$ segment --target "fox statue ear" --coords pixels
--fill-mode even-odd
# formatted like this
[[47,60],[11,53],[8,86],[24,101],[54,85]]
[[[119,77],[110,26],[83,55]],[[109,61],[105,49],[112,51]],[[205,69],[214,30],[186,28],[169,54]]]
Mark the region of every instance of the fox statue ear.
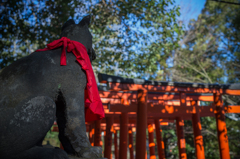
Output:
[[69,19],[67,22],[66,21],[62,27],[61,31],[62,31],[67,27],[76,23],[74,21],[73,19]]
[[86,25],[89,26],[90,24],[91,16],[89,15],[87,16],[86,16],[80,21],[78,25],[82,26]]

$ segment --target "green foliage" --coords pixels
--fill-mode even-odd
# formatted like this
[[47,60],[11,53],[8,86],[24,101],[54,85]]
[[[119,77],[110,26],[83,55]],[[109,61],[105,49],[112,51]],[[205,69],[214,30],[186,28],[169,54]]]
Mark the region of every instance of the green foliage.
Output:
[[[240,32],[238,31],[240,23],[237,19],[239,19],[239,6],[233,5],[228,5],[207,0],[205,6],[197,20],[190,21],[188,28],[184,32],[184,34],[180,42],[181,47],[175,50],[173,60],[175,65],[171,69],[173,81],[209,83],[214,83],[239,82],[239,73],[240,67],[239,62],[240,58],[239,49],[239,42]],[[218,140],[216,128],[216,121],[214,117],[206,117],[201,118],[203,142],[204,142],[205,158],[218,159],[220,155],[219,152]],[[239,158],[239,126],[239,121],[234,121],[227,118],[226,121],[228,132],[230,154],[232,159]],[[191,122],[185,120],[185,129],[186,149],[188,158],[195,158],[194,151],[193,135]],[[235,97],[223,96],[225,104],[237,104],[239,101],[239,97]]]
[[0,47],[0,67],[1,69],[17,59],[30,53],[38,48],[44,48],[47,43],[59,38],[62,24],[70,17],[79,22],[79,17],[88,14],[92,15],[91,31],[93,34],[94,47],[97,54],[97,60],[93,64],[95,71],[110,74],[116,74],[124,76],[140,76],[147,75],[151,77],[160,70],[166,69],[167,66],[166,61],[170,56],[171,51],[177,48],[181,27],[177,24],[176,16],[179,15],[179,8],[173,4],[174,0],[144,1],[121,1],[117,0],[113,1],[86,1],[82,2],[77,0],[65,1],[61,0],[57,1],[48,1],[44,0],[30,1],[23,0],[19,1],[7,1],[3,3],[0,10],[1,14],[0,30],[1,34]]
[[191,21],[188,26],[189,29],[184,32],[184,35],[180,43],[182,48],[176,50],[174,56],[174,66],[172,69],[173,80],[176,81],[195,82],[208,83],[219,83],[232,82],[238,82],[240,73],[240,65],[238,64],[240,59],[239,52],[240,46],[239,40],[240,35],[239,31],[240,21],[238,20],[240,17],[240,13],[239,6],[235,5],[227,5],[224,3],[220,3],[211,1],[207,1],[204,8],[196,21],[194,20]]
[[0,17],[1,21],[0,22],[0,69],[8,65],[17,59],[27,55],[32,52],[38,48],[45,48],[46,44],[54,40],[59,38],[62,24],[70,17],[74,17],[75,12],[75,8],[81,8],[78,6],[84,6],[82,2],[74,1],[67,1],[63,0],[53,1],[40,0],[36,1],[30,1],[22,0],[18,1],[15,0],[11,1],[6,1],[1,4],[0,11],[1,12]]
[[[203,11],[204,15],[205,13],[213,17],[214,16],[216,20],[212,20],[211,22],[214,28],[219,32],[221,43],[222,46],[218,47],[222,50],[222,54],[227,57],[226,62],[225,60],[224,64],[226,67],[226,73],[228,77],[228,82],[239,82],[240,72],[240,65],[238,65],[240,58],[239,54],[240,52],[240,46],[239,48],[240,42],[240,13],[239,6],[237,5],[228,5],[221,3],[213,3],[209,1],[208,0]],[[240,1],[233,0],[229,0],[232,2],[238,2]]]
[[181,42],[182,47],[175,51],[174,58],[174,67],[172,68],[173,76],[174,81],[194,82],[207,83],[222,82],[222,78],[218,78],[224,76],[224,68],[219,62],[226,60],[226,58],[221,53],[223,52],[219,50],[219,35],[206,20],[201,14],[197,21],[193,20],[189,23],[189,30],[185,30],[185,34]]
[[51,131],[53,129],[51,128],[52,129],[49,131],[48,132],[45,137],[42,143],[42,145],[50,145],[56,147],[60,147],[60,142],[58,138],[58,134],[60,133],[56,132],[53,132]]
[[[89,14],[93,17],[90,28],[93,35],[94,48],[98,57],[93,63],[94,71],[99,72],[130,77],[143,77],[158,80],[171,80],[181,82],[190,82],[213,83],[239,82],[240,76],[240,11],[239,6],[215,2],[207,0],[205,6],[197,20],[190,21],[187,29],[183,30],[181,25],[177,22],[177,18],[180,14],[179,7],[174,5],[174,0],[168,0],[146,1],[134,0],[122,1],[118,0],[110,1],[97,1],[60,0],[56,1],[38,0],[33,1],[21,0],[14,0],[2,2],[0,8],[0,69],[8,65],[17,59],[27,55],[39,48],[44,48],[47,43],[59,38],[62,24],[68,19],[72,18],[77,22],[85,15]],[[206,158],[216,159],[219,158],[219,154],[215,119],[210,117],[201,118],[205,152]],[[232,158],[239,158],[240,140],[239,135],[240,123],[232,120],[226,119],[228,131],[229,143]],[[175,124],[171,124],[167,127],[163,127],[163,137],[165,145],[167,157],[178,158],[177,139],[175,129]],[[186,150],[189,158],[194,158],[195,156],[192,127],[191,122],[185,122]],[[57,138],[57,133],[49,131],[43,143],[46,144],[48,140],[52,146],[59,146],[59,142]],[[224,99],[226,104],[232,101],[239,104],[239,99],[235,97],[230,98],[226,96]],[[169,67],[168,60],[172,60],[173,68]]]
[[162,127],[162,135],[164,143],[165,150],[165,154],[166,158],[178,158],[178,153],[177,138],[177,134],[175,130],[177,130],[174,128],[176,128],[175,124],[171,124],[173,123],[170,124],[166,127]]
[[98,58],[93,63],[95,71],[124,76],[136,76],[140,77],[148,75],[149,76],[153,76],[159,70],[158,66],[162,64],[162,68],[166,66],[166,59],[169,58],[169,52],[177,46],[178,37],[177,32],[179,32],[180,28],[176,20],[177,12],[179,15],[179,7],[169,7],[169,4],[174,3],[170,0],[150,1],[135,1],[100,1],[97,6],[92,6],[92,13],[99,16],[93,17],[93,25],[91,26],[94,36],[94,42]]
[[[240,11],[239,6],[233,5],[228,5],[221,3],[210,1],[206,1],[204,8],[199,16],[197,20],[190,21],[188,28],[184,32],[184,34],[180,42],[181,47],[175,50],[173,59],[174,65],[171,69],[173,81],[209,83],[214,83],[239,82],[239,75],[240,67],[239,63],[240,57],[239,51],[240,45],[239,40],[240,34],[239,29],[240,23],[239,18]],[[217,159],[219,158],[219,151],[215,117],[203,117],[201,120],[205,154],[206,158]],[[233,121],[229,119],[226,119],[228,133],[230,152],[231,158],[239,158],[239,126],[239,121]],[[189,158],[194,158],[194,147],[192,127],[191,122],[186,121],[185,126],[186,150]],[[223,96],[225,104],[237,104],[239,101],[239,97],[235,97]]]
[[240,129],[240,121],[235,121],[227,118],[226,121],[227,128],[228,132],[229,146],[230,151],[231,151],[230,153],[232,158],[236,159],[240,158],[240,137],[239,133]]

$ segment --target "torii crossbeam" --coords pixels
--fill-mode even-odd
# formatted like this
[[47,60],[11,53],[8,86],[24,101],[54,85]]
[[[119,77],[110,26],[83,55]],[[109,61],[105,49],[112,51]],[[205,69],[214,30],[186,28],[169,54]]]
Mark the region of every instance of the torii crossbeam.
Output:
[[[121,124],[128,124],[128,119],[136,119],[136,159],[145,159],[146,141],[146,130],[149,119],[167,119],[175,119],[176,121],[178,139],[179,157],[183,159],[187,158],[185,147],[185,142],[183,128],[184,125],[183,120],[192,120],[193,124],[195,142],[196,152],[196,159],[205,158],[204,154],[203,141],[201,133],[201,128],[200,117],[209,116],[216,116],[218,136],[220,155],[221,159],[230,159],[226,125],[225,120],[225,113],[240,113],[240,106],[223,106],[223,102],[221,97],[223,94],[234,95],[240,95],[240,84],[229,84],[225,85],[215,84],[181,83],[175,82],[163,82],[151,81],[140,79],[133,79],[125,78],[103,74],[99,74],[98,77],[100,83],[107,83],[106,87],[99,88],[102,100],[107,106],[105,107],[106,117],[114,116],[118,115],[123,119]],[[199,101],[208,101],[212,102],[212,105],[206,106],[199,106]],[[123,152],[120,158],[126,158],[125,147],[122,145]],[[150,151],[150,155],[152,156],[153,151]],[[121,146],[121,136],[120,138],[120,148]],[[159,154],[162,155],[160,149]]]

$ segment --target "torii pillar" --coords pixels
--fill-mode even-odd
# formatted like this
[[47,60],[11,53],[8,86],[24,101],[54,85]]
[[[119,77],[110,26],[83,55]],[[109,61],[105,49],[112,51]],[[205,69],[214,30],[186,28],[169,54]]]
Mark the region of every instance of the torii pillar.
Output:
[[[178,139],[178,145],[179,155],[179,159],[187,159],[186,149],[186,145],[184,135],[184,121],[181,117],[177,117],[176,120],[177,135]],[[180,107],[186,107],[186,94],[182,92],[180,92]]]
[[91,146],[94,146],[94,132],[95,128],[94,130],[94,124],[90,124],[89,127],[89,140],[91,144]]
[[129,149],[130,159],[134,159],[134,154],[133,150],[134,152],[133,145],[133,140],[132,127],[129,127],[128,134],[129,134],[128,138],[129,136]]
[[119,151],[119,159],[125,159],[127,158],[127,154],[128,140],[128,113],[126,112],[122,112],[121,116],[120,117],[120,136]]
[[154,136],[154,132],[153,125],[154,124],[150,123],[148,125],[148,131],[149,141],[149,145],[150,159],[156,159],[155,150]]
[[110,159],[112,158],[111,155],[112,139],[113,125],[113,123],[114,121],[112,120],[114,120],[113,117],[107,117],[106,120],[106,134],[104,146],[104,157]]
[[101,142],[100,144],[101,140],[101,120],[96,120],[95,123],[95,127],[94,142],[94,146],[101,146]]
[[117,131],[118,130],[114,129],[114,151],[115,159],[119,159],[119,157],[118,154],[119,156],[118,149],[118,142]]
[[145,159],[146,145],[146,137],[147,119],[147,90],[138,90],[137,93],[137,100],[138,104],[137,113],[137,119],[136,136],[136,159]]
[[204,149],[203,138],[201,134],[201,128],[202,130],[201,125],[200,118],[198,108],[198,102],[196,101],[191,101],[191,105],[193,109],[192,120],[192,124],[193,128],[194,136],[195,149],[196,159],[205,159]]
[[180,159],[187,159],[186,149],[186,145],[184,135],[184,119],[183,121],[181,117],[177,117],[176,120],[177,135],[178,141],[179,158]]
[[214,93],[214,103],[217,114],[216,112],[216,122],[217,126],[218,138],[220,154],[221,159],[230,159],[229,148],[227,132],[227,129],[225,119],[224,112],[225,114],[223,107],[223,103],[222,99],[221,94]]
[[155,129],[156,133],[157,143],[158,153],[159,159],[165,159],[164,147],[164,143],[162,139],[162,135],[161,133],[162,131],[160,126],[159,119],[155,119],[154,121],[155,125]]

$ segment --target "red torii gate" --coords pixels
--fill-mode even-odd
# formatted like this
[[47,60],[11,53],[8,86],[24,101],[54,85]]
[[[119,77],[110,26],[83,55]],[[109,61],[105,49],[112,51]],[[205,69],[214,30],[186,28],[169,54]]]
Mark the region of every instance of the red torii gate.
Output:
[[[184,127],[184,120],[192,120],[194,134],[196,153],[196,159],[205,159],[204,153],[203,140],[201,133],[201,128],[200,117],[211,116],[216,116],[219,146],[221,159],[230,159],[227,132],[224,113],[240,113],[240,106],[224,106],[221,97],[222,94],[235,95],[240,95],[240,84],[222,85],[214,84],[210,85],[190,83],[164,82],[159,82],[136,79],[129,79],[113,76],[103,74],[99,74],[99,83],[107,83],[107,87],[99,87],[99,93],[104,106],[106,118],[101,121],[97,121],[93,123],[86,123],[89,134],[89,139],[92,145],[101,146],[101,131],[105,131],[104,157],[111,158],[112,133],[114,133],[114,138],[115,158],[126,159],[127,157],[127,146],[129,146],[130,158],[134,158],[133,151],[132,127],[136,133],[136,159],[145,159],[146,151],[146,128],[148,128],[149,140],[149,146],[150,158],[152,159],[156,158],[153,139],[153,130],[155,125],[159,158],[165,158],[163,142],[161,138],[161,132],[160,123],[166,124],[167,123],[176,120],[179,154],[179,158],[186,159],[185,142],[183,127]],[[199,106],[199,101],[209,101],[214,103],[207,106]],[[119,148],[118,150],[117,137],[117,131],[120,130],[120,137]],[[130,145],[126,145],[128,141]]]
[[[196,155],[197,158],[205,158],[204,153],[203,142],[201,134],[201,129],[200,116],[216,116],[218,136],[221,159],[225,159],[230,158],[226,126],[224,113],[240,113],[240,106],[229,106],[223,107],[223,103],[221,97],[222,94],[235,95],[240,95],[240,84],[223,85],[215,84],[208,85],[204,84],[187,83],[159,82],[135,79],[129,79],[113,76],[103,74],[99,74],[99,83],[107,83],[107,87],[110,92],[99,92],[103,102],[108,98],[114,99],[112,98],[120,99],[119,101],[113,100],[107,101],[110,109],[106,111],[106,116],[119,113],[121,117],[121,121],[124,126],[120,127],[120,153],[121,154],[120,158],[127,158],[126,150],[126,146],[121,145],[122,140],[126,141],[127,140],[125,136],[121,134],[126,134],[128,122],[128,118],[133,118],[134,116],[137,118],[136,137],[136,158],[138,159],[145,158],[146,142],[146,135],[147,119],[171,118],[176,119],[177,133],[178,137],[179,157],[182,158],[187,158],[185,150],[185,142],[183,128],[184,124],[183,119],[192,119],[195,139]],[[199,100],[206,101],[213,101],[213,105],[205,107],[199,107],[198,102]],[[178,99],[181,101],[171,103],[163,101],[154,102],[153,100],[170,100],[172,99]],[[173,92],[178,94],[170,95],[162,94],[157,92]],[[137,112],[137,115],[133,113],[126,113],[129,112]],[[203,93],[207,93],[207,95],[201,94]],[[190,103],[186,101],[190,99]],[[195,93],[201,93],[200,95]]]

